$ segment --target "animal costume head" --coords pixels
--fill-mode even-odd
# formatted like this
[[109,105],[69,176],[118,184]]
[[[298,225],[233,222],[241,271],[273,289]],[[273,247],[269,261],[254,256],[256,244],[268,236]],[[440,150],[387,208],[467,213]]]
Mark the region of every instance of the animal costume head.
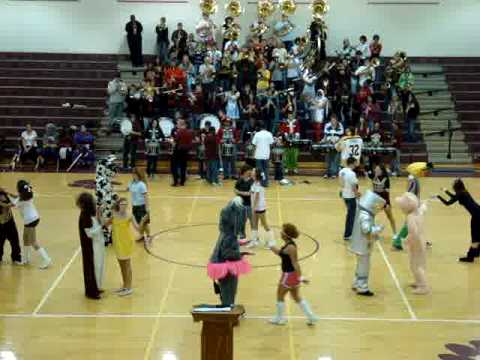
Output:
[[420,177],[424,176],[434,167],[432,163],[430,162],[415,162],[407,166],[406,171],[407,171],[409,175],[411,175],[415,177]]
[[246,221],[246,214],[242,198],[238,196],[233,199],[221,210],[219,222],[219,227],[220,235],[211,258],[211,262],[216,263],[221,263],[226,261],[239,260],[240,258],[240,253],[238,241],[238,237],[243,228]]
[[105,205],[110,208],[113,204],[114,197],[112,187],[112,178],[116,175],[117,171],[117,166],[115,163],[116,158],[113,154],[107,157],[107,158],[99,160],[97,163],[96,172],[96,189],[97,205],[101,206]]
[[407,215],[415,212],[420,209],[424,209],[424,205],[422,205],[418,198],[418,197],[411,193],[407,192],[401,196],[396,198],[395,200],[402,212]]
[[374,215],[381,211],[385,206],[386,205],[386,201],[381,197],[372,191],[371,190],[367,190],[362,196],[359,201],[359,206],[365,210],[366,210]]

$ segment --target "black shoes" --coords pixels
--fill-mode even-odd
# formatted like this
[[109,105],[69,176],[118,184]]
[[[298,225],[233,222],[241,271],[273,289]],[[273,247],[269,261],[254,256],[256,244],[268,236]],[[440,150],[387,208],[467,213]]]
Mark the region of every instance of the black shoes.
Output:
[[476,248],[470,247],[469,251],[468,251],[466,256],[464,257],[459,258],[460,263],[461,262],[472,263],[476,260],[474,259],[480,256],[480,248]]

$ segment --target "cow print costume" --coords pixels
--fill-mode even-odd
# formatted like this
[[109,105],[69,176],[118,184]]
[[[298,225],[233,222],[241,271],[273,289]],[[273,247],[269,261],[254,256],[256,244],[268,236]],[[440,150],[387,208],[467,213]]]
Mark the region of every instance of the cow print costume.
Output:
[[[115,163],[116,157],[112,155],[104,159],[98,160],[96,168],[96,192],[97,206],[101,212],[101,216],[105,219],[111,219],[114,202],[118,199],[118,195],[113,190],[112,180],[117,172],[117,167]],[[107,244],[111,243],[111,229],[106,227],[104,229],[104,235],[106,243]]]

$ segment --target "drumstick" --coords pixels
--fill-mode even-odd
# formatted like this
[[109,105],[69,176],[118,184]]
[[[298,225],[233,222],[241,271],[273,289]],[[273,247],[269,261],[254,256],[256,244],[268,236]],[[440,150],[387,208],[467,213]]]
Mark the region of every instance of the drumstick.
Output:
[[70,166],[66,171],[66,172],[70,172],[70,171],[76,164],[80,159],[82,156],[83,158],[83,154],[79,154],[75,160],[74,160]]

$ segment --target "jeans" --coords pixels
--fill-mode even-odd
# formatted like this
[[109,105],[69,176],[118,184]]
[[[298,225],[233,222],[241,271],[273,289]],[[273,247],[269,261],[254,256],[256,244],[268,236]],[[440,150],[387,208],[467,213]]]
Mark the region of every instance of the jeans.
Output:
[[392,172],[394,172],[398,174],[400,173],[400,164],[401,156],[400,158],[401,153],[399,149],[396,149],[395,152],[394,157],[392,160],[391,164],[391,168]]
[[234,148],[233,156],[227,156],[229,157],[222,156],[222,158],[224,177],[227,178],[235,177],[236,175],[236,152]]
[[207,166],[206,179],[210,184],[217,183],[219,182],[218,178],[219,168],[219,162],[216,158],[212,160],[207,160]]
[[340,159],[340,154],[337,150],[332,150],[327,153],[326,157],[327,167],[327,175],[330,176],[337,176],[339,171]]
[[344,239],[348,239],[351,237],[354,224],[355,216],[356,215],[357,199],[355,198],[344,198],[345,203],[347,208],[347,212],[345,226]]
[[199,158],[198,163],[198,173],[201,178],[201,179],[205,179],[206,172],[205,165],[205,160],[200,160]]
[[410,142],[416,142],[415,129],[415,127],[417,119],[415,118],[407,118],[407,141]]
[[129,157],[130,155],[130,167],[135,167],[137,151],[137,143],[136,141],[132,141],[130,136],[126,136],[124,139],[123,158],[123,167],[126,168],[128,167]]
[[147,175],[152,176],[156,174],[157,170],[157,164],[158,156],[154,155],[147,155],[147,170],[146,168]]
[[118,121],[124,117],[124,103],[122,102],[120,103],[109,103],[108,112],[109,110],[109,122],[108,124],[110,128]]
[[351,95],[355,96],[357,94],[359,85],[359,79],[356,77],[351,77]]
[[163,41],[158,43],[158,52],[160,60],[163,63],[165,63],[167,59],[168,51],[168,43]]
[[256,159],[256,170],[260,172],[262,177],[261,184],[264,187],[268,187],[269,183],[269,160],[260,159]]

